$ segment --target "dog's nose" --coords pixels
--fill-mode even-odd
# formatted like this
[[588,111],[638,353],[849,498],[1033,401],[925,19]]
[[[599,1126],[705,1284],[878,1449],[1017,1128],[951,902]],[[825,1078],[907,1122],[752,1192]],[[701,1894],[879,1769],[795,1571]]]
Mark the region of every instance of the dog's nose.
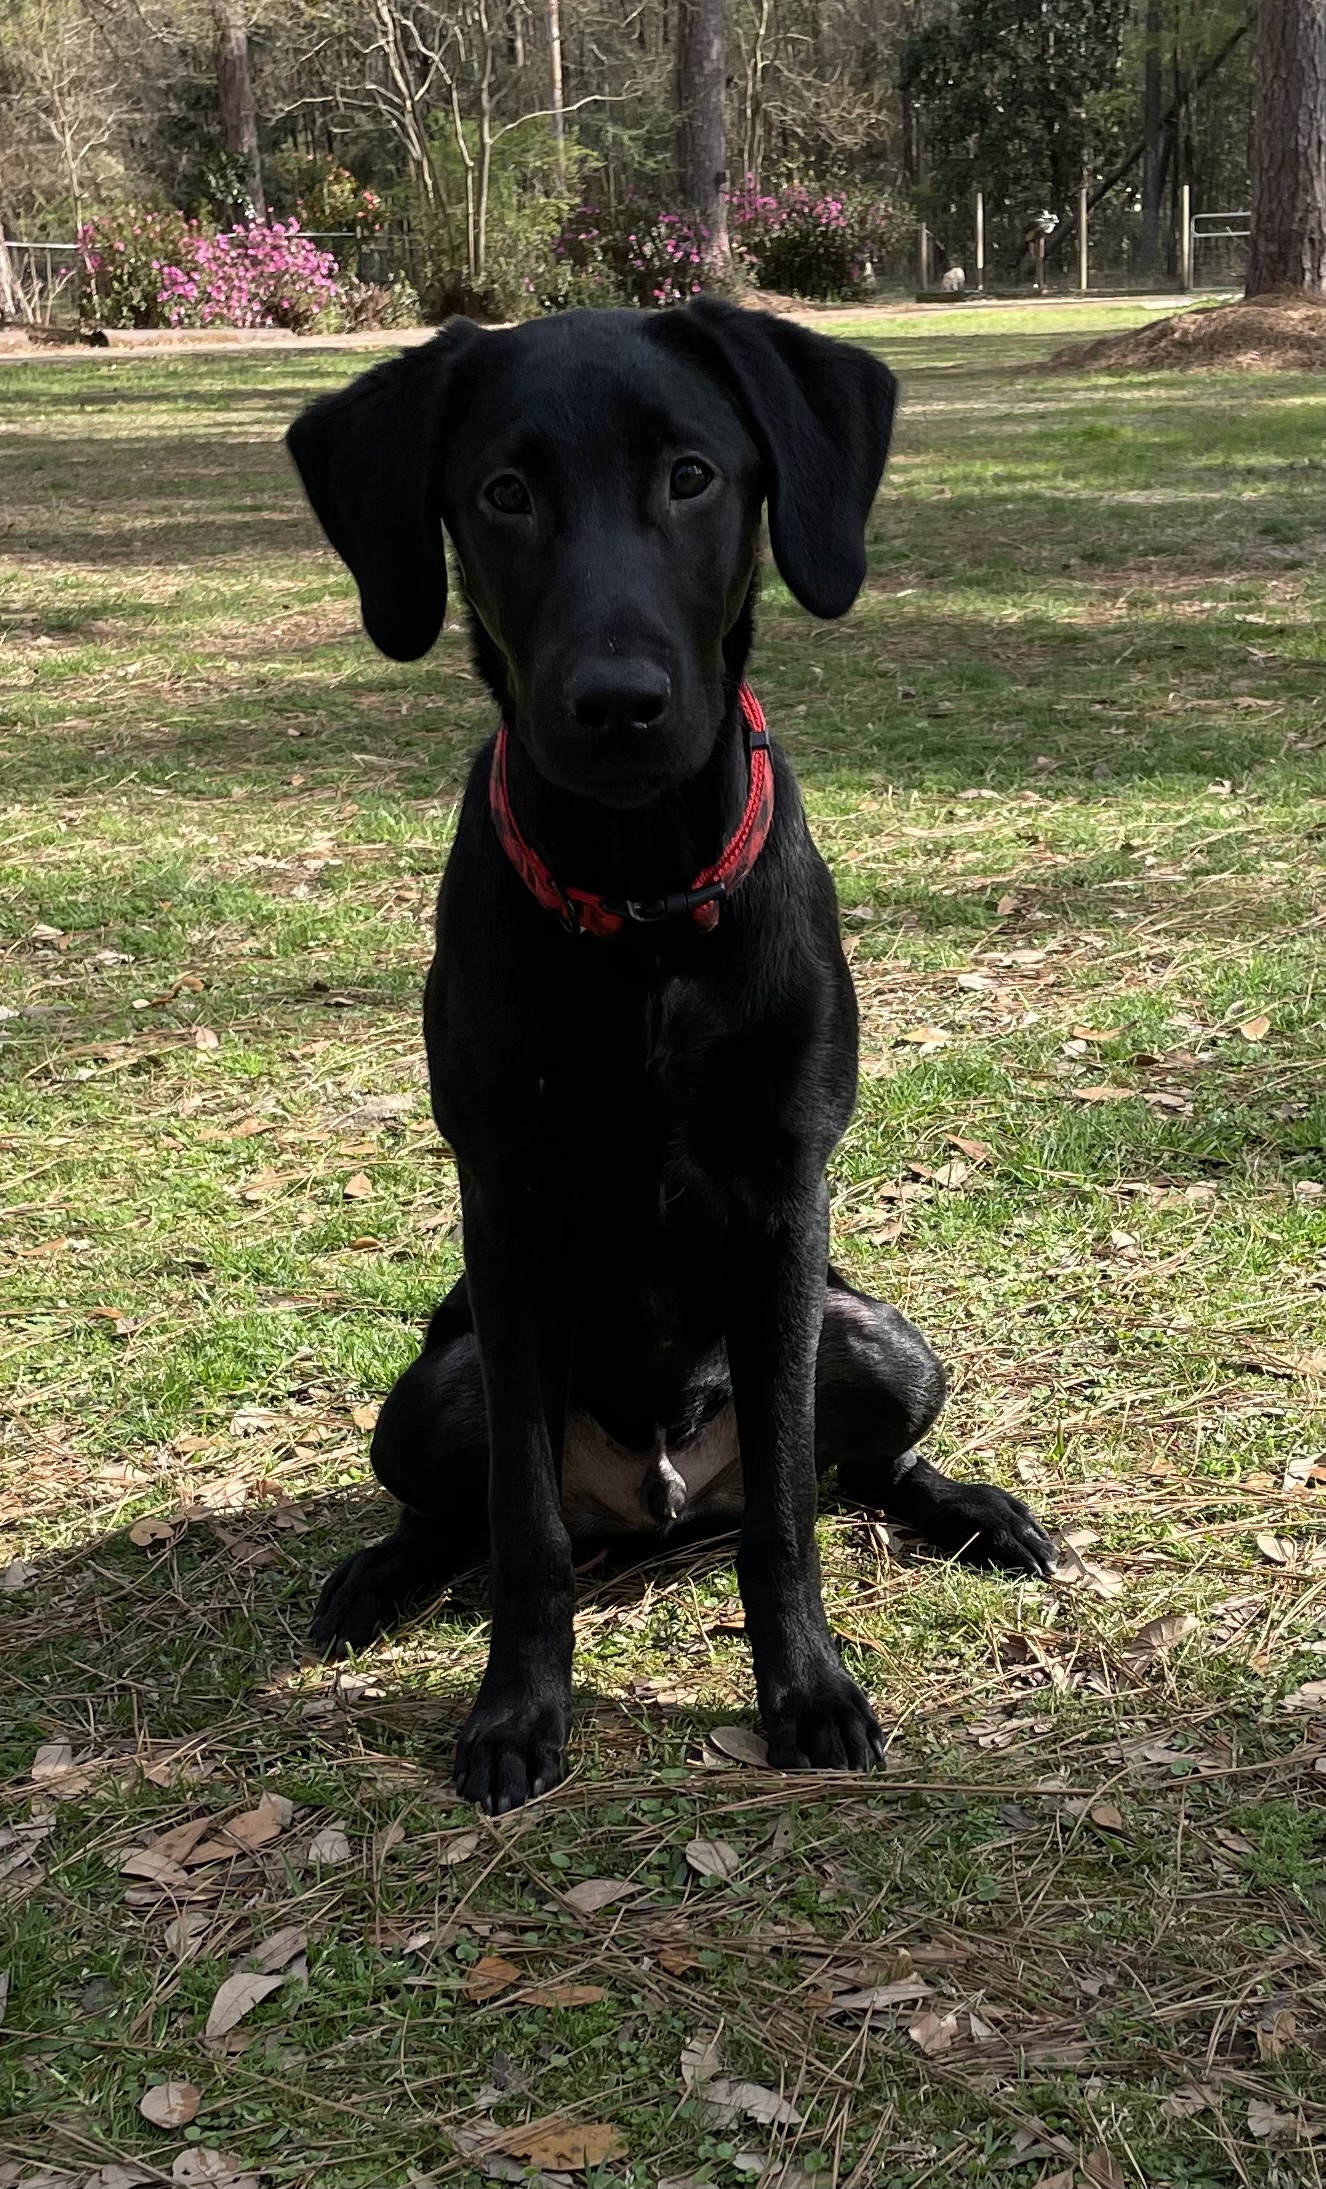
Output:
[[667,710],[671,692],[670,679],[665,669],[643,661],[606,661],[589,664],[571,676],[568,694],[570,710],[577,722],[590,730],[621,731],[652,728],[659,722]]

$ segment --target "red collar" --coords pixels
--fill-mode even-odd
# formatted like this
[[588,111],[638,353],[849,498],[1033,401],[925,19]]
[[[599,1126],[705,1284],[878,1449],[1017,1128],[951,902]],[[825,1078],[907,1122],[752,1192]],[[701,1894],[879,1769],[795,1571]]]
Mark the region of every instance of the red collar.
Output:
[[557,914],[569,931],[608,937],[619,933],[629,921],[648,924],[688,913],[701,930],[712,930],[719,921],[721,903],[735,891],[754,866],[771,832],[774,806],[774,780],[765,721],[760,705],[744,681],[739,694],[746,735],[749,769],[748,796],[739,823],[716,861],[698,874],[688,889],[652,900],[617,899],[559,884],[519,830],[510,799],[507,775],[508,729],[503,723],[495,740],[489,783],[490,812],[498,839],[523,882],[541,906]]

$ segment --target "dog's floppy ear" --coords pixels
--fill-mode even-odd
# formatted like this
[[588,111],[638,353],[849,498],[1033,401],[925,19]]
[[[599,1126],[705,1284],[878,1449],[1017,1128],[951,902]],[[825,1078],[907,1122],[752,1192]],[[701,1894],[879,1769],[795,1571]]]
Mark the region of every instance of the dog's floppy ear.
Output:
[[330,543],[348,566],[359,588],[363,625],[379,650],[396,660],[414,660],[428,651],[442,630],[446,603],[446,564],[435,477],[456,360],[480,335],[471,322],[456,319],[432,341],[360,376],[344,389],[316,399],[292,423],[285,439],[309,500]]
[[866,351],[764,313],[746,311],[717,299],[701,297],[655,322],[656,334],[708,362],[736,395],[765,462],[770,539],[777,567],[797,601],[819,618],[836,618],[849,610],[866,576],[865,525],[881,478],[889,444],[897,391],[894,375]]

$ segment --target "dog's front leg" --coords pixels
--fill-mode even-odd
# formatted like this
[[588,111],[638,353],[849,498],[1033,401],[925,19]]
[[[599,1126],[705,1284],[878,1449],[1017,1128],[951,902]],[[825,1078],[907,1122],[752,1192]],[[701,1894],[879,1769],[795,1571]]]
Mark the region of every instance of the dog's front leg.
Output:
[[492,1623],[488,1663],[476,1703],[459,1737],[455,1773],[458,1792],[492,1814],[501,1814],[546,1791],[560,1779],[569,1727],[574,1595],[571,1545],[561,1514],[560,1483],[572,1336],[568,1290],[549,1244],[559,1230],[523,1182],[467,1184],[463,1196],[466,1263],[485,1393],[490,1439],[490,1579]]
[[768,1226],[748,1235],[737,1267],[726,1335],[744,1477],[745,1508],[738,1559],[738,1572],[770,1762],[782,1769],[870,1769],[883,1753],[883,1735],[864,1695],[843,1669],[824,1613],[815,1530],[814,1390],[828,1244],[828,1195],[821,1184],[798,1203],[784,1203]]

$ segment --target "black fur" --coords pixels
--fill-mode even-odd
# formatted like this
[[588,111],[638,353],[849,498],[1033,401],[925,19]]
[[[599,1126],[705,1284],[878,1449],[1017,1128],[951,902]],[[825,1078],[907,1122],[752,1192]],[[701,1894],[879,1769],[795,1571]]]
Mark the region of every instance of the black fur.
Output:
[[[647,1520],[685,1525],[692,1470],[735,1429],[741,1465],[712,1492],[702,1520],[740,1522],[739,1576],[771,1760],[784,1767],[870,1767],[882,1742],[866,1699],[842,1669],[822,1608],[814,1530],[817,1470],[835,1466],[846,1491],[911,1523],[953,1554],[1034,1574],[1053,1564],[1050,1543],[1020,1501],[989,1487],[951,1483],[912,1451],[943,1403],[943,1372],[915,1328],[829,1271],[825,1167],[855,1102],[857,1018],[830,878],[809,836],[793,772],[775,747],[775,823],[762,857],[708,934],[683,917],[604,939],[569,933],[531,897],[500,848],[487,810],[488,746],[477,756],[442,886],[424,1017],[435,1116],[460,1165],[467,1274],[436,1313],[422,1354],[387,1397],[373,1445],[374,1468],[405,1507],[395,1535],[349,1560],[327,1582],[313,1632],[328,1651],[361,1646],[485,1548],[491,1561],[492,1641],[487,1673],[457,1751],[457,1786],[498,1812],[556,1783],[568,1734],[573,1608],[572,1542],[562,1507],[589,1452],[597,1491],[647,1470]],[[845,613],[865,576],[864,525],[882,473],[896,391],[891,375],[863,351],[708,299],[671,314],[583,313],[489,334],[455,321],[433,342],[311,406],[289,440],[314,509],[358,582],[369,635],[400,659],[428,649],[446,605],[442,527],[456,549],[480,666],[511,729],[510,782],[519,824],[560,881],[640,900],[684,887],[717,853],[743,807],[748,766],[736,697],[751,639],[762,505],[779,571],[800,602],[822,617]]]

